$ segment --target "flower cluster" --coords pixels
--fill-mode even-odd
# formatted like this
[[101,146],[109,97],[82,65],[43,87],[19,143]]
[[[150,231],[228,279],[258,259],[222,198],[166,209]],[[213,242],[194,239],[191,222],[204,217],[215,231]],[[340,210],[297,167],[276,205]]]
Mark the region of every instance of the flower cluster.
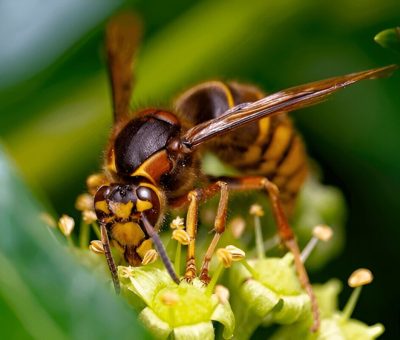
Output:
[[[177,274],[181,279],[179,284],[173,281],[161,264],[157,251],[152,249],[146,253],[140,267],[128,267],[119,258],[118,276],[121,287],[121,294],[131,305],[146,328],[158,339],[174,338],[179,339],[204,339],[223,338],[248,339],[257,328],[273,326],[269,331],[271,339],[375,339],[385,330],[381,324],[370,326],[350,318],[363,285],[372,282],[372,274],[366,269],[357,270],[349,279],[349,286],[355,289],[343,310],[339,309],[337,300],[342,284],[333,279],[322,285],[312,286],[318,302],[320,317],[320,325],[317,332],[310,331],[313,320],[311,301],[301,284],[295,269],[293,253],[279,249],[279,238],[275,235],[264,238],[269,212],[264,211],[261,204],[253,204],[247,213],[234,216],[229,223],[228,230],[220,241],[211,262],[210,273],[211,279],[207,284],[196,278],[187,281],[182,273],[185,262],[182,255],[190,241],[190,235],[186,232],[184,219],[178,216],[170,222],[170,229],[162,235],[169,256]],[[334,228],[319,223],[309,231],[308,242],[302,242],[301,261],[306,262],[316,251],[322,254],[335,242],[336,234],[340,232],[340,223],[331,216],[342,215],[335,210],[335,205],[341,207],[342,203],[336,191],[322,186],[314,181],[309,184],[312,188],[303,190],[294,224],[306,221],[329,222]],[[78,198],[76,206],[83,214],[77,243],[71,236],[75,225],[73,219],[63,215],[58,222],[59,229],[66,237],[70,246],[79,243],[80,247],[98,255],[98,261],[105,269],[104,248],[100,238],[99,229],[93,214],[91,194],[84,194]],[[207,246],[207,233],[199,234],[197,253],[203,254]],[[314,203],[318,194],[318,202],[329,201],[329,216],[326,206],[316,204],[313,209],[304,202]],[[90,240],[92,234],[97,235],[99,240]],[[56,226],[55,221],[48,221],[47,225]],[[211,205],[205,209],[213,209]]]

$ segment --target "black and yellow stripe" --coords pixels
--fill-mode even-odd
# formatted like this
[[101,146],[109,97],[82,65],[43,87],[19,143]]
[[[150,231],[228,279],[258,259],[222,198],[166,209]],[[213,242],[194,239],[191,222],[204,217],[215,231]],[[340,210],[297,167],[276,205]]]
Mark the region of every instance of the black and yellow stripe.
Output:
[[[241,175],[248,175],[265,176],[279,187],[282,200],[289,213],[297,194],[307,175],[307,159],[303,143],[286,114],[282,114],[264,118],[229,133],[213,138],[204,146],[212,151],[224,162],[238,169]],[[175,102],[176,110],[182,119],[194,126],[210,119],[216,118],[232,107],[241,103],[253,102],[265,97],[265,93],[255,86],[233,82],[210,81],[196,86],[183,93]]]

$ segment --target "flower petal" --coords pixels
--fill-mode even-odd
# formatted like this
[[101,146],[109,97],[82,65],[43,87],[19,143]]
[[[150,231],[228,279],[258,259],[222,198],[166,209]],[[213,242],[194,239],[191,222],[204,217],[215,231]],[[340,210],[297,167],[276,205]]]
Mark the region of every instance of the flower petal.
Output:
[[187,326],[181,326],[174,329],[174,339],[179,340],[213,340],[215,336],[213,327],[212,322],[204,322],[193,325]]
[[310,300],[307,294],[301,294],[296,296],[288,296],[282,297],[283,303],[281,308],[274,310],[271,316],[272,321],[281,324],[290,324],[307,317],[311,308],[310,304]]
[[150,308],[146,307],[142,311],[139,315],[139,319],[144,325],[152,334],[156,339],[166,339],[172,331],[172,330],[167,323],[161,320]]
[[170,277],[166,272],[156,268],[150,266],[142,267],[124,267],[120,266],[118,269],[118,274],[122,284],[124,284],[128,290],[139,296],[148,306],[152,307],[152,303],[154,299],[155,294],[161,289],[167,286],[174,284]]
[[211,319],[219,322],[224,326],[223,337],[226,339],[232,338],[234,330],[235,326],[235,318],[229,303],[220,304],[222,303],[218,304],[211,317]]

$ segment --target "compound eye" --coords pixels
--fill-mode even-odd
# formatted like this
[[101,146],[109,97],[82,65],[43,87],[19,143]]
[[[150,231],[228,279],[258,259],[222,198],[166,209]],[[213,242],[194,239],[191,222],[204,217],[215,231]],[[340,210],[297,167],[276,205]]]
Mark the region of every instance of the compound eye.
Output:
[[157,195],[154,190],[153,191],[150,187],[144,186],[142,185],[137,188],[136,193],[138,199],[136,205],[137,211],[141,212],[155,208],[157,211],[159,207],[159,200]]
[[108,186],[103,186],[99,188],[94,197],[94,206],[97,217],[100,221],[106,217],[111,213],[109,209],[109,206],[107,202],[107,198],[110,193],[110,189],[112,189]]

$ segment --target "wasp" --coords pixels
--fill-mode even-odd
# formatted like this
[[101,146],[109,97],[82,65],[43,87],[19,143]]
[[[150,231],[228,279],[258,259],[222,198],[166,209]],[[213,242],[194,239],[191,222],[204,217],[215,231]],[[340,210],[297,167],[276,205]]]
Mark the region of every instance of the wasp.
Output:
[[[140,265],[145,253],[154,245],[173,280],[180,283],[158,235],[165,213],[171,209],[187,207],[186,229],[190,237],[187,253],[185,279],[190,282],[198,273],[195,258],[195,245],[199,205],[213,196],[220,195],[214,226],[215,233],[201,265],[199,277],[206,284],[209,280],[208,267],[221,235],[225,231],[229,195],[232,191],[263,190],[269,196],[279,235],[283,244],[295,255],[295,265],[300,281],[312,300],[315,327],[318,327],[318,309],[294,234],[288,222],[296,197],[308,174],[307,155],[301,138],[292,125],[286,113],[319,103],[338,90],[362,80],[388,76],[397,66],[393,65],[337,77],[290,88],[273,94],[267,95],[255,86],[236,82],[209,81],[189,89],[177,98],[171,111],[154,107],[131,113],[130,102],[132,87],[132,61],[138,42],[139,25],[132,14],[124,13],[111,20],[106,31],[106,47],[113,102],[114,123],[105,153],[103,182],[94,195],[94,206],[101,229],[105,252],[116,290],[119,286],[115,265],[110,252],[110,239],[115,247],[120,249],[127,263],[134,266]],[[239,170],[242,176],[232,177],[212,178],[200,172],[201,156],[205,150],[213,152],[223,161]]]

